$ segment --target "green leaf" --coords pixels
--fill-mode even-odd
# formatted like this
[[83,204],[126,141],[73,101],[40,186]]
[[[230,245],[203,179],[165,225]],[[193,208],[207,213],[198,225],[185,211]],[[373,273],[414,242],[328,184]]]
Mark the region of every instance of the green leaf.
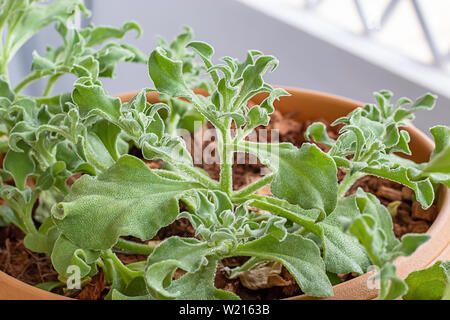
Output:
[[[238,101],[245,103],[249,99],[264,86],[264,82],[262,76],[268,68],[272,66],[271,72],[276,68],[279,62],[275,57],[268,55],[260,55],[253,64],[247,66],[244,70],[242,75],[243,83],[240,90],[239,95]],[[238,108],[241,106],[237,106]]]
[[137,31],[137,37],[141,36],[142,32],[141,27],[135,22],[131,21],[126,23],[120,28],[116,28],[108,26],[99,26],[95,27],[90,25],[90,32],[88,40],[86,44],[88,46],[92,46],[97,45],[102,43],[106,40],[113,38],[119,39],[124,37],[126,33],[132,30]]
[[86,134],[83,138],[79,144],[81,150],[83,155],[87,162],[95,167],[100,172],[105,170],[114,164],[114,160],[109,151],[102,140],[93,132],[86,132]]
[[450,142],[450,128],[446,126],[436,126],[432,128],[431,127],[430,131],[434,138],[435,142],[435,148],[431,155],[429,163],[423,169],[420,176],[429,176],[433,182],[438,183],[442,183],[448,187],[450,187]]
[[17,219],[14,214],[14,213],[10,207],[9,206],[1,205],[0,206],[0,227],[5,227],[9,225],[11,223],[18,225],[18,223]]
[[345,198],[340,198],[334,211],[318,224],[323,229],[322,240],[324,251],[324,259],[327,271],[334,273],[344,274],[354,272],[359,274],[363,274],[370,263],[365,250],[353,236],[344,233],[341,220],[344,218],[352,220],[357,217],[360,213],[356,203],[356,195]]
[[96,267],[95,263],[100,255],[100,251],[82,249],[75,245],[62,235],[56,240],[51,256],[52,264],[56,271],[61,275],[68,278],[71,275],[69,267],[71,266],[75,266],[79,268],[81,278],[96,273]]
[[416,251],[417,248],[430,239],[430,236],[425,234],[406,234],[401,238],[401,242],[392,250],[393,252],[393,257],[398,256],[409,256]]
[[27,233],[24,239],[24,244],[26,248],[35,252],[40,253],[44,253],[50,256],[51,255],[56,241],[60,235],[60,232],[58,231],[51,218],[47,218],[42,224],[39,229],[37,233]]
[[147,58],[141,53],[137,49],[130,46],[113,43],[108,43],[105,47],[98,51],[95,55],[99,63],[99,76],[104,77],[115,78],[115,70],[118,63],[123,61],[130,62],[142,62],[141,59]]
[[311,209],[315,208],[320,209],[328,214],[332,212],[336,206],[337,196],[337,169],[334,160],[329,156],[320,150],[317,146],[305,142],[300,149],[286,151],[280,148],[279,161],[279,168],[271,185],[271,192],[277,197],[285,199],[291,203],[300,205],[303,209]]
[[381,204],[379,199],[375,195],[368,193],[364,192],[362,189],[358,189],[356,195],[356,202],[359,209],[362,215],[369,216],[373,219],[379,229],[381,229],[383,233],[384,240],[388,249],[391,250],[399,244],[399,240],[395,236],[393,229],[393,225],[392,218],[389,212],[386,207]]
[[151,297],[148,294],[147,286],[146,285],[144,276],[140,276],[134,278],[124,289],[120,291],[117,289],[112,289],[108,295],[113,300],[147,300]]
[[[178,268],[185,270],[189,275],[198,272],[206,265],[210,264],[212,259],[206,258],[216,252],[215,248],[211,247],[206,243],[195,239],[187,238],[171,237],[160,244],[149,257],[147,263],[148,267],[145,274],[146,281],[149,291],[153,297],[160,299],[176,298],[180,295],[185,296],[190,292],[178,291],[169,290],[172,285],[171,278],[175,270]],[[207,284],[209,287],[211,284]],[[203,297],[204,299],[209,297]]]
[[285,240],[280,242],[275,238],[269,235],[254,241],[244,244],[239,245],[235,251],[235,255],[246,256],[252,256],[282,263],[295,278],[304,293],[313,296],[324,297],[333,295],[332,287],[325,271],[325,265],[321,257],[319,248],[313,241],[297,235],[288,234]]
[[77,0],[61,0],[48,4],[42,4],[34,0],[25,10],[23,15],[19,21],[16,21],[15,27],[9,39],[8,58],[12,58],[20,47],[26,42],[39,30],[53,22],[57,21],[68,22],[79,10],[87,14],[87,11],[81,1]]
[[428,163],[423,170],[426,173],[438,173],[443,174],[450,175],[450,127],[434,127],[431,132],[432,132],[435,138],[436,143],[436,147],[432,155],[431,159]]
[[80,247],[88,249],[107,249],[113,247],[120,236],[132,235],[143,240],[151,239],[161,227],[165,226],[173,222],[178,214],[178,199],[191,189],[203,187],[195,182],[163,178],[152,171],[139,159],[125,154],[109,169],[95,178],[85,175],[75,182],[65,201],[53,208],[52,213],[56,224],[65,236]]
[[[188,272],[196,272],[199,268],[208,263],[206,256],[211,254],[214,252],[213,248],[210,248],[207,243],[198,240],[194,238],[181,238],[176,236],[172,236],[161,243],[148,258],[147,263],[149,265],[170,259],[176,260],[179,262],[178,267]],[[147,271],[147,277],[151,276]]]
[[408,286],[408,292],[403,297],[404,300],[439,300],[443,298],[447,288],[450,284],[450,262],[446,262],[438,261],[432,266],[428,268],[410,273],[405,281]]
[[446,126],[436,126],[432,128],[431,127],[430,132],[433,136],[435,143],[435,148],[431,156],[431,158],[433,158],[437,155],[444,151],[450,144],[450,127]]
[[98,114],[108,119],[117,121],[121,115],[120,111],[121,103],[119,98],[110,97],[101,86],[99,83],[94,83],[88,78],[79,78],[74,85],[75,88],[72,93],[72,98],[79,108],[80,113],[82,116],[86,116],[92,113]]
[[65,285],[63,282],[56,281],[52,282],[54,281],[50,282],[46,282],[40,283],[34,286],[36,287],[43,290],[51,292],[53,290],[59,287],[61,287]]
[[407,285],[404,280],[401,279],[396,276],[396,267],[392,263],[388,262],[381,268],[380,273],[381,282],[383,283],[378,298],[380,300],[394,300],[400,297],[406,293],[408,289]]
[[417,201],[419,201],[424,209],[429,208],[433,204],[434,198],[434,190],[431,181],[427,178],[415,181],[414,177],[414,173],[410,168],[401,166],[394,165],[393,167],[382,165],[374,167],[369,167],[365,168],[361,171],[372,175],[384,178],[389,180],[394,181],[409,187],[414,190],[416,197]]
[[7,107],[15,101],[15,95],[13,91],[10,87],[9,82],[5,80],[4,76],[0,77],[0,106],[5,107]]
[[[175,281],[173,281],[171,285],[164,289],[166,296],[161,298],[183,300],[239,300],[239,297],[233,293],[223,290],[218,289],[214,287],[214,278],[216,273],[217,261],[218,260],[213,257],[208,260],[208,264],[204,266],[196,272],[192,273],[187,273]],[[168,274],[169,276],[173,269],[177,264],[177,260],[170,260],[174,266],[165,265],[172,268]]]
[[21,190],[25,189],[25,184],[28,176],[35,172],[35,164],[30,154],[30,147],[21,142],[20,146],[25,151],[21,152],[17,152],[12,150],[9,150],[4,159],[3,164],[4,169],[13,176],[17,188]]
[[190,98],[193,94],[184,81],[182,68],[184,64],[180,61],[174,61],[167,57],[166,52],[161,48],[156,48],[150,55],[148,66],[149,74],[154,83],[154,84],[158,91],[165,93],[173,97],[183,97]]
[[96,170],[91,164],[87,163],[85,159],[83,159],[77,151],[78,150],[67,141],[61,141],[56,147],[56,152],[55,156],[56,160],[63,162],[66,164],[68,170],[72,172],[83,172],[88,173],[92,175],[96,175]]
[[321,122],[315,122],[308,127],[304,135],[307,140],[311,140],[311,137],[315,141],[321,143],[322,143],[330,147],[334,145],[335,141],[329,137],[327,133],[327,129],[325,124]]
[[96,123],[92,128],[92,130],[100,140],[109,153],[111,157],[114,161],[117,161],[119,157],[119,153],[117,147],[117,143],[118,137],[121,132],[120,128],[113,124],[105,120],[101,120]]
[[[213,47],[208,44],[204,42],[198,41],[194,41],[189,43],[186,47],[193,49],[194,51],[202,60],[207,69],[209,69],[213,66],[211,61],[213,54],[214,56],[214,51]],[[218,74],[216,70],[211,70],[210,73],[213,80],[216,84],[219,82],[219,78]]]

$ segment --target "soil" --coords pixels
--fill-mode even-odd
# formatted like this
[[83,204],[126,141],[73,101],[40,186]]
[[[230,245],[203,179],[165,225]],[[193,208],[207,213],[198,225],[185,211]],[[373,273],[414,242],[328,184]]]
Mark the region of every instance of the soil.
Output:
[[[217,269],[215,281],[215,287],[236,293],[243,299],[259,300],[280,299],[298,295],[302,293],[295,280],[284,267],[273,265],[267,266],[261,274],[243,274],[233,279],[229,279],[226,275],[227,268],[232,268],[242,265],[249,257],[235,257],[224,259]],[[357,181],[347,194],[352,194],[360,187],[378,197],[383,205],[387,206],[398,205],[393,216],[394,234],[399,238],[406,233],[422,233],[426,232],[435,219],[438,212],[435,204],[429,210],[423,210],[418,202],[414,201],[412,190],[390,181],[372,176],[367,176]],[[14,226],[0,228],[0,270],[26,283],[33,285],[48,281],[57,281],[57,274],[52,267],[50,258],[45,255],[33,253],[23,246],[23,233]],[[298,122],[290,118],[290,115],[282,115],[276,111],[272,116],[272,121],[266,129],[279,129],[279,142],[290,142],[299,147],[305,142],[304,134],[307,127],[314,121]],[[104,298],[108,290],[103,273],[100,271],[82,290],[63,292],[61,288],[54,289],[55,293],[62,294],[79,299],[94,300]],[[261,177],[267,170],[261,163],[249,164],[248,157],[244,164],[235,164],[233,168],[235,189],[239,189]],[[194,237],[194,230],[187,219],[180,219],[168,226],[161,229],[151,241],[161,241],[171,236]],[[215,179],[219,179],[219,166],[215,164],[198,164]],[[125,264],[145,260],[144,256],[119,253],[119,257]],[[337,137],[339,128],[331,127],[322,119],[315,119],[326,123],[328,133],[333,139]],[[256,275],[258,280],[257,288],[249,289],[248,279],[255,279]],[[353,274],[339,275],[342,282],[357,276]],[[161,167],[161,163],[151,161],[147,164],[153,168]],[[339,181],[345,176],[345,171],[340,169],[338,173]],[[262,188],[259,193],[271,194],[269,188]],[[320,144],[316,144],[322,149],[326,151],[327,147]],[[183,272],[177,272],[175,277],[181,277]],[[140,153],[135,150],[131,152],[139,157]],[[70,180],[71,184],[77,177]],[[257,128],[258,135],[261,128]],[[209,147],[206,143],[203,148]],[[136,241],[140,240],[128,237]]]

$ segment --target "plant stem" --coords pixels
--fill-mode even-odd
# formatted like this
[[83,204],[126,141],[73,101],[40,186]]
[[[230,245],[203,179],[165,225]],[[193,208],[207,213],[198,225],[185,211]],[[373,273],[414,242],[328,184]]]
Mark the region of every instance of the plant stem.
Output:
[[233,192],[232,197],[235,198],[243,198],[253,193],[262,188],[268,184],[272,181],[275,175],[275,174],[271,173],[250,184],[247,186],[235,192]]
[[254,257],[253,257],[248,260],[242,265],[238,267],[231,269],[229,274],[228,277],[230,279],[236,278],[238,274],[243,271],[247,271],[251,269],[264,260]]
[[303,227],[307,230],[319,236],[321,235],[321,231],[319,227],[315,223],[314,219],[304,218],[301,217],[296,213],[274,204],[268,203],[262,200],[253,200],[250,205],[260,209],[268,211],[285,218]]
[[0,75],[3,75],[5,78],[7,82],[9,77],[8,73],[7,60],[5,56],[4,56],[0,63]]
[[33,72],[28,75],[14,88],[14,92],[17,94],[21,92],[23,89],[24,88],[33,82],[43,77],[43,76],[41,73],[37,72]]
[[364,176],[366,174],[359,172],[357,172],[352,174],[348,173],[346,175],[339,185],[338,190],[338,197],[343,197],[346,193],[356,181],[357,180]]
[[6,153],[9,149],[9,138],[6,136],[0,138],[0,153]]
[[[103,252],[102,257],[102,258],[106,260],[110,260],[112,263],[113,268],[120,274],[122,279],[127,283],[129,283],[132,279],[141,274],[142,274],[142,272],[134,271],[130,269],[125,265],[122,262],[111,249],[107,249],[109,250]],[[105,272],[108,273],[108,271]]]
[[57,100],[59,101],[59,100],[62,95],[61,94],[50,97],[33,97],[33,98],[37,103],[44,104],[50,104]]
[[231,125],[231,119],[228,119],[225,126],[226,130],[218,131],[221,133],[219,139],[219,145],[218,145],[220,156],[220,186],[221,190],[231,196],[233,189],[233,181],[232,168],[234,157],[234,147],[230,147],[233,141],[232,140],[229,129]]
[[203,184],[208,188],[214,190],[220,189],[219,188],[219,183],[208,176],[199,172],[193,167],[182,163],[176,162],[171,162],[167,161],[176,167],[181,170],[185,172],[199,182]]
[[167,133],[173,137],[176,136],[176,132],[180,118],[179,113],[178,115],[172,107],[172,110],[170,114],[166,120],[166,125]]
[[147,244],[135,243],[137,242],[130,241],[123,239],[119,239],[117,243],[116,242],[116,247],[127,251],[131,253],[143,255],[149,255],[153,252],[155,247]]
[[61,76],[61,74],[55,74],[50,77],[48,81],[45,90],[44,88],[43,96],[45,97],[49,96],[53,87],[55,83]]

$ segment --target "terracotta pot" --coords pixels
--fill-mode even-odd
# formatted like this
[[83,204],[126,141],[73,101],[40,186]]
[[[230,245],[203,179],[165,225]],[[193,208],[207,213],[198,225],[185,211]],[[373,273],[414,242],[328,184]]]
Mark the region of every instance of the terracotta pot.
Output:
[[[400,257],[395,262],[398,277],[405,278],[410,272],[428,267],[438,260],[450,260],[450,192],[449,188],[441,186],[438,192],[438,205],[439,214],[427,233],[431,236],[430,240],[423,245],[410,257]],[[323,119],[331,122],[338,118],[347,114],[357,107],[364,105],[360,102],[317,92],[284,87],[292,96],[284,97],[275,103],[275,108],[285,114],[290,113],[294,119],[301,121]],[[373,299],[377,297],[377,290],[370,290],[367,286],[367,280],[370,274],[366,274],[342,283],[333,287],[334,296],[326,299]],[[412,153],[411,159],[418,163],[428,161],[430,155],[434,148],[434,142],[411,124],[408,124],[407,130],[411,137],[410,146]],[[260,95],[251,100],[258,104],[262,101],[265,95]],[[289,297],[292,300],[303,299],[316,299],[306,296]]]
[[[435,221],[427,233],[431,236],[430,240],[419,248],[412,256],[406,258],[402,257],[396,260],[397,272],[400,277],[405,277],[412,271],[428,267],[437,260],[450,260],[450,190],[445,187],[441,187],[438,193],[438,205],[439,213]],[[277,109],[284,114],[290,113],[295,120],[309,120],[324,119],[330,122],[348,113],[355,108],[362,105],[361,102],[312,91],[289,88],[284,88],[292,94],[290,97],[284,97],[275,104]],[[1,272],[0,273],[0,299],[69,299],[65,297],[47,292],[26,284]],[[378,291],[367,289],[366,281],[370,275],[366,274],[333,287],[335,296],[327,299],[375,299]],[[410,146],[413,154],[411,158],[417,162],[427,161],[434,147],[433,143],[427,136],[412,125],[408,125],[407,129],[411,136]],[[148,93],[148,102],[157,103],[158,93]],[[132,93],[119,96],[124,101],[129,101],[136,93]],[[259,104],[265,95],[257,95],[252,101]],[[315,299],[307,296],[298,296],[289,298],[293,300],[308,299]],[[204,94],[204,90],[197,92]]]

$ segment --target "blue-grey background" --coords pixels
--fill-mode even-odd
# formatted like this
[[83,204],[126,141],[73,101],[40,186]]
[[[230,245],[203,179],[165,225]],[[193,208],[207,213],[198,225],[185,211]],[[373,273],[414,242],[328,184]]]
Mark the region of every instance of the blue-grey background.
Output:
[[[89,0],[85,2],[92,12],[90,19],[82,21],[85,26],[89,22],[119,26],[129,20],[136,20],[142,27],[145,33],[137,40],[132,32],[124,39],[148,54],[156,45],[156,34],[172,40],[182,30],[182,26],[189,25],[194,29],[196,39],[208,42],[214,46],[217,58],[227,55],[244,59],[247,49],[258,49],[267,54],[274,54],[281,62],[276,71],[265,78],[271,84],[285,85],[312,89],[344,96],[363,101],[372,101],[372,92],[381,89],[391,89],[397,97],[404,96],[415,98],[433,89],[422,87],[367,62],[349,53],[334,47],[278,20],[269,17],[236,1],[230,0],[166,0],[162,1],[138,0]],[[125,63],[118,66],[116,79],[107,79],[103,81],[106,88],[112,95],[133,91],[152,86],[145,65]],[[29,42],[12,62],[10,69],[11,81],[17,81],[29,71],[32,51],[44,52],[46,45],[54,45],[59,43],[59,38],[51,25]],[[450,100],[441,97],[434,112],[421,112],[415,122],[416,126],[426,131],[432,126],[438,124],[450,125]],[[75,79],[70,75],[60,80],[54,91],[68,91]],[[43,88],[43,83],[37,83],[27,88],[29,94],[39,94]]]

